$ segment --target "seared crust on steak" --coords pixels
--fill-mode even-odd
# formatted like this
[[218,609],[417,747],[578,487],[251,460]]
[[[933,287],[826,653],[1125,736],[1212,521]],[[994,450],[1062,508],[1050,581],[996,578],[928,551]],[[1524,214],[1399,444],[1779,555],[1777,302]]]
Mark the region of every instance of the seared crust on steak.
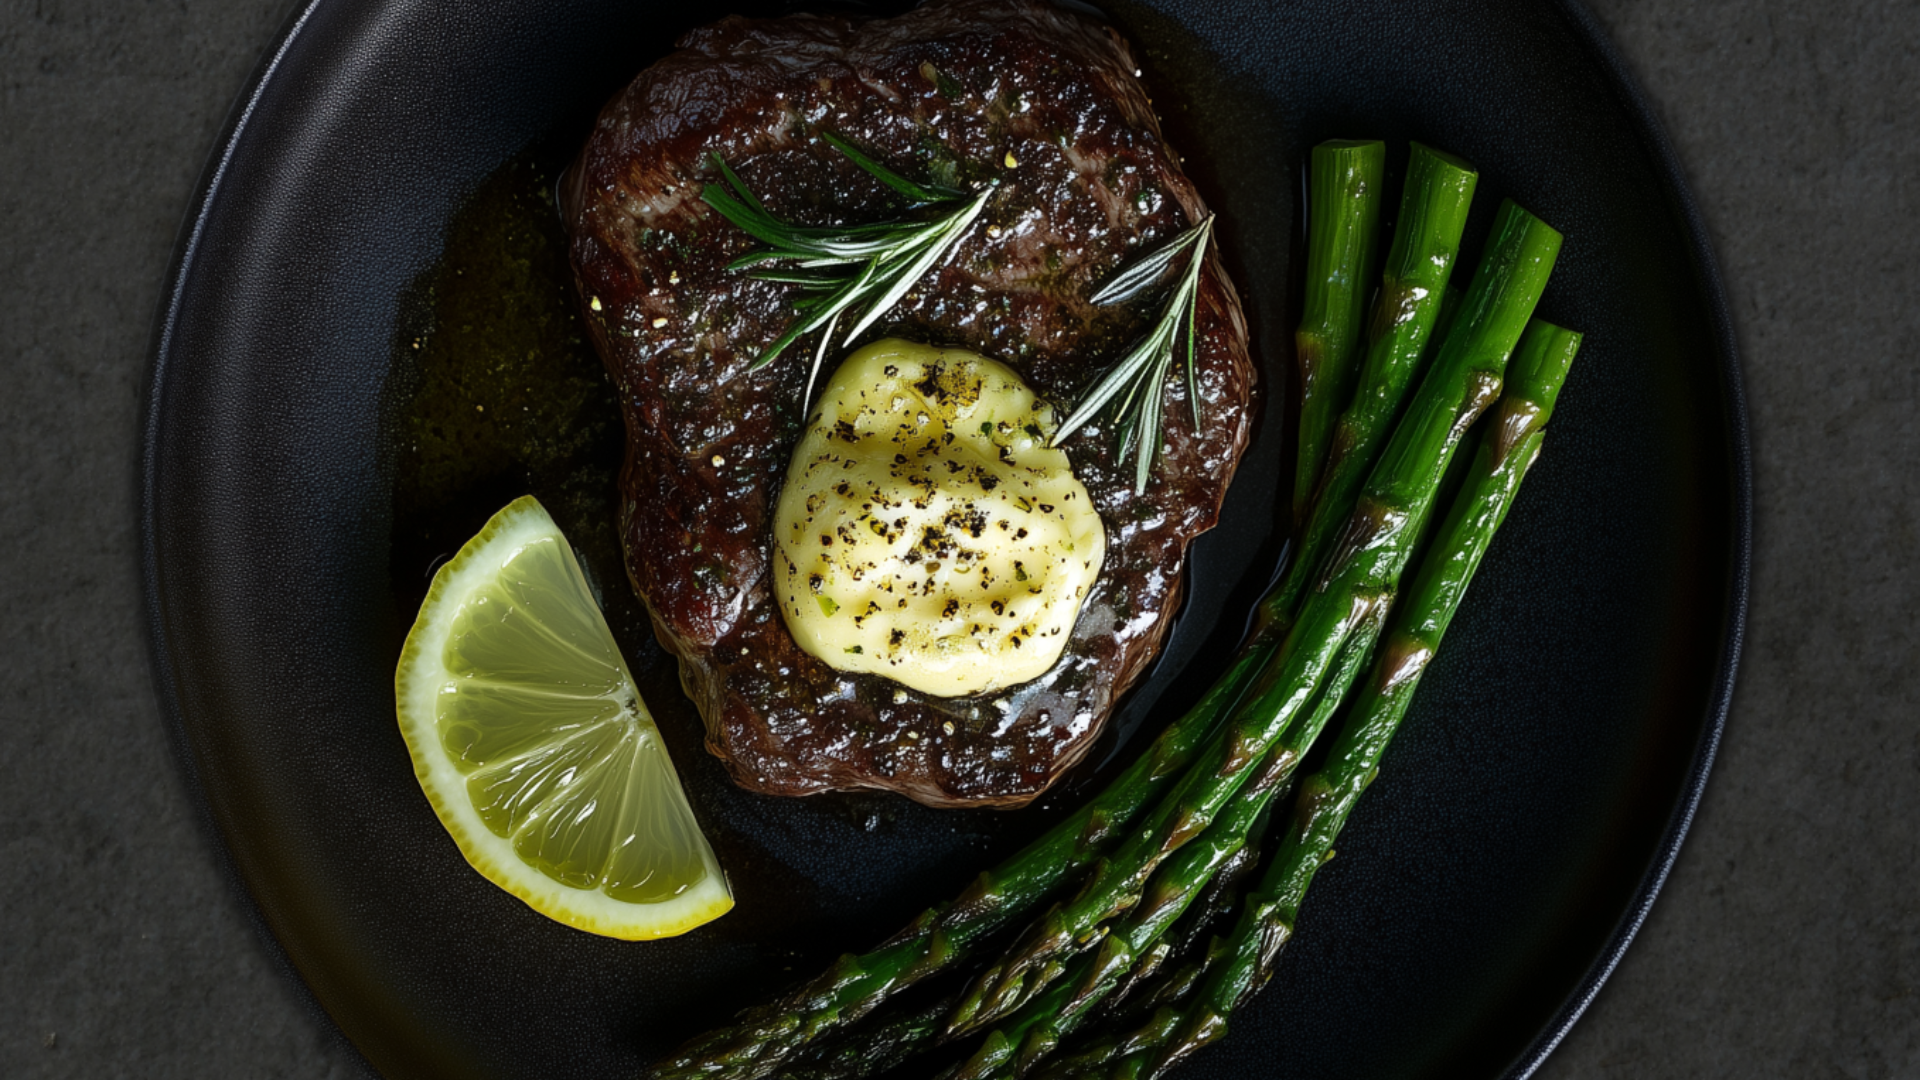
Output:
[[726,263],[758,245],[699,200],[720,154],[777,216],[809,224],[862,223],[905,213],[898,197],[813,135],[827,127],[904,175],[970,187],[998,183],[980,221],[953,252],[862,340],[895,335],[968,349],[1012,364],[1038,393],[1066,409],[1151,323],[1154,303],[1094,309],[1086,298],[1130,258],[1202,218],[1207,210],[1162,137],[1126,43],[1107,26],[1034,0],[952,0],[884,21],[802,16],[760,21],[732,18],[692,32],[608,105],[562,188],[573,265],[593,335],[622,398],[628,432],[621,524],[630,574],[706,723],[708,745],[744,788],[788,796],[857,786],[895,790],[932,806],[1022,806],[1084,756],[1119,698],[1144,672],[1177,609],[1188,541],[1211,526],[1248,436],[1254,378],[1240,303],[1217,258],[1210,255],[1198,294],[1198,379],[1204,419],[1196,433],[1183,379],[1169,383],[1165,451],[1143,496],[1104,422],[1084,428],[1064,445],[1107,528],[1107,560],[1062,658],[1046,675],[1008,691],[972,698],[929,698],[879,676],[842,674],[801,651],[788,632],[771,586],[771,517],[805,419],[801,405],[815,338],[807,337],[766,368],[749,365],[790,322],[792,286],[752,280]]

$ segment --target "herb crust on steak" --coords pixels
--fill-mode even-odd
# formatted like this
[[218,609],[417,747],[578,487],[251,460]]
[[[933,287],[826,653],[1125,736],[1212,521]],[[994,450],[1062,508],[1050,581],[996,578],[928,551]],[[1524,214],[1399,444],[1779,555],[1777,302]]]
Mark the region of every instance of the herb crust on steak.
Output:
[[1087,753],[1122,694],[1147,670],[1179,605],[1187,544],[1212,525],[1249,433],[1254,379],[1240,303],[1215,253],[1208,252],[1196,304],[1196,362],[1202,421],[1197,428],[1178,365],[1167,389],[1163,452],[1142,495],[1106,421],[1084,427],[1062,444],[1106,527],[1107,558],[1060,661],[1038,679],[989,695],[941,699],[877,676],[842,673],[802,651],[788,632],[772,588],[770,522],[806,417],[802,402],[816,340],[810,336],[762,369],[750,365],[792,320],[793,286],[750,278],[727,264],[757,244],[700,200],[720,155],[777,217],[806,224],[853,224],[900,215],[901,198],[815,135],[830,130],[903,175],[966,188],[997,184],[975,227],[860,340],[894,336],[964,348],[1009,364],[1042,396],[1068,407],[1150,326],[1152,303],[1094,307],[1087,298],[1122,265],[1206,216],[1206,208],[1162,136],[1127,44],[1105,24],[1034,0],[952,0],[881,21],[809,16],[724,20],[692,32],[609,104],[561,188],[572,262],[591,332],[623,404],[627,430],[620,523],[630,575],[707,726],[707,744],[744,788],[783,796],[861,787],[894,790],[931,806],[1021,806],[1037,796]]

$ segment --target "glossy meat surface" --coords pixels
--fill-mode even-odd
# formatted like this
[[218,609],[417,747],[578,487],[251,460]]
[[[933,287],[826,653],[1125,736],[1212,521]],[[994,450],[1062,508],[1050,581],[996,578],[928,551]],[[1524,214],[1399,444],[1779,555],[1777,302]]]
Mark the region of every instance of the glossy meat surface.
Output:
[[1145,672],[1178,606],[1187,543],[1211,526],[1249,433],[1254,378],[1240,304],[1216,257],[1206,265],[1197,308],[1199,386],[1204,422],[1195,430],[1183,379],[1168,386],[1165,451],[1143,496],[1104,422],[1080,430],[1064,446],[1106,524],[1107,560],[1061,660],[1042,678],[984,697],[944,699],[920,695],[879,676],[841,674],[798,649],[772,595],[770,521],[805,419],[801,403],[815,339],[805,338],[770,366],[750,371],[751,360],[788,325],[792,286],[751,280],[725,264],[758,244],[699,201],[702,184],[719,180],[708,155],[721,154],[777,217],[810,224],[857,223],[901,215],[899,198],[810,133],[827,127],[908,177],[997,188],[972,232],[861,340],[891,335],[966,348],[1011,364],[1035,390],[1065,410],[1148,327],[1158,301],[1095,309],[1087,297],[1133,256],[1204,216],[1206,209],[1162,138],[1127,45],[1102,23],[1027,0],[958,0],[876,22],[807,16],[767,20],[728,19],[693,32],[607,106],[562,189],[574,270],[591,329],[623,402],[628,434],[620,521],[630,574],[707,725],[709,746],[743,787],[783,795],[866,786],[897,791],[930,805],[1024,805],[1084,756],[1120,696]]

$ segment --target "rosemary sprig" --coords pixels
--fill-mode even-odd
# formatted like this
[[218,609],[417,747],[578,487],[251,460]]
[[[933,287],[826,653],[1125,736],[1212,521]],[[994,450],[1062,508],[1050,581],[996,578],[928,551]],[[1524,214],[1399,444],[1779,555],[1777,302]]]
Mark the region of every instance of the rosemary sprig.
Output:
[[854,320],[842,343],[850,343],[895,305],[914,284],[946,256],[977,218],[991,193],[991,186],[971,195],[935,185],[924,185],[900,176],[829,131],[819,136],[861,168],[918,206],[937,211],[933,216],[850,226],[801,226],[775,218],[718,154],[712,158],[726,183],[705,185],[701,199],[735,225],[769,246],[733,260],[729,269],[747,269],[753,278],[801,286],[793,305],[798,317],[754,360],[753,368],[764,366],[802,336],[825,328],[813,363],[815,373],[842,314]]
[[1214,217],[1210,216],[1135,262],[1100,289],[1090,302],[1102,306],[1126,302],[1146,294],[1182,253],[1193,252],[1160,313],[1157,323],[1084,395],[1053,437],[1055,447],[1111,405],[1120,441],[1119,457],[1136,453],[1135,490],[1143,493],[1154,461],[1164,444],[1164,407],[1165,385],[1184,323],[1186,383],[1196,432],[1201,423],[1195,359],[1197,288]]

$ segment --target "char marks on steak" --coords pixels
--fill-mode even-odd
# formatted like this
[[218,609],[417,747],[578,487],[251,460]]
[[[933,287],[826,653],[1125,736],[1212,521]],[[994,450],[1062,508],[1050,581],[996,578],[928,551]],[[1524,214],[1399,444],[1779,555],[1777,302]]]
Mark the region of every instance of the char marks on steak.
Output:
[[630,574],[706,723],[709,746],[744,788],[780,795],[862,787],[894,790],[933,806],[1022,806],[1051,785],[1090,748],[1119,697],[1145,672],[1178,606],[1187,543],[1212,525],[1249,433],[1254,378],[1240,304],[1217,258],[1209,255],[1198,298],[1198,381],[1205,419],[1196,433],[1183,379],[1169,383],[1165,449],[1143,496],[1104,421],[1080,430],[1064,446],[1106,524],[1107,559],[1062,658],[1046,675],[1008,691],[950,700],[921,695],[881,677],[843,674],[801,651],[788,632],[771,586],[771,515],[805,419],[801,405],[815,340],[809,337],[757,371],[750,363],[790,323],[792,286],[749,279],[726,264],[758,245],[699,200],[720,154],[778,217],[810,224],[858,223],[901,215],[900,198],[812,134],[826,127],[904,175],[965,186],[998,185],[973,231],[862,339],[896,336],[967,348],[1007,362],[1056,407],[1068,407],[1151,323],[1151,303],[1094,309],[1087,297],[1130,258],[1198,221],[1207,210],[1163,139],[1126,43],[1106,25],[1035,0],[954,0],[881,21],[802,16],[765,20],[731,18],[692,32],[608,105],[562,188],[572,261],[591,329],[622,400],[628,435],[621,526]]

